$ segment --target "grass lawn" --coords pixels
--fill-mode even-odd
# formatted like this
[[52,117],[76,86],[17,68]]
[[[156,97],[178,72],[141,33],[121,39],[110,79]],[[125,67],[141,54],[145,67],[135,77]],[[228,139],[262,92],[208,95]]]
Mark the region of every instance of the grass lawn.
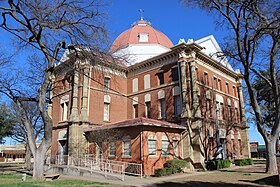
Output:
[[32,176],[27,176],[27,180],[25,181],[21,181],[21,176],[23,175],[16,173],[9,173],[3,172],[1,173],[0,174],[0,186],[3,187],[53,187],[78,187],[82,186],[105,187],[114,187],[114,185],[107,183],[103,183],[87,181],[79,180],[63,180],[45,181],[33,181],[31,177]]

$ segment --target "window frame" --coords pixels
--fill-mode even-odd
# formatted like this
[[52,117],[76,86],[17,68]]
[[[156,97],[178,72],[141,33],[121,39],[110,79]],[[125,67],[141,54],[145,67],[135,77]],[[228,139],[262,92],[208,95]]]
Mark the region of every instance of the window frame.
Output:
[[102,88],[106,91],[109,91],[110,89],[110,79],[112,78],[108,77],[104,77],[104,88]]
[[161,148],[161,152],[162,156],[165,156],[166,157],[170,155],[170,143],[167,136],[162,136],[161,141],[162,144]]
[[209,85],[208,72],[204,72],[203,76],[203,80],[205,85]]
[[151,101],[147,101],[146,103],[145,101],[145,114],[146,118],[151,118]]
[[103,119],[103,121],[107,121],[106,122],[110,121],[110,103],[104,103]]
[[63,121],[67,121],[68,119],[68,112],[69,102],[67,101],[62,103],[61,104],[62,111],[61,114],[61,120]]
[[[177,158],[179,157],[179,140],[175,139],[173,139],[172,144],[174,157]],[[178,144],[174,145],[175,141],[177,143]]]
[[138,104],[133,104],[133,118],[138,118],[139,116],[139,108]]
[[[127,136],[123,138],[123,140],[122,145],[123,143],[122,157],[128,158],[132,157],[132,153],[131,146],[132,148],[131,143],[131,137],[129,136]],[[128,147],[126,147],[126,144],[128,144]]]
[[[148,135],[148,155],[151,156],[157,156],[157,140],[155,135],[152,136],[151,134],[149,137]],[[154,142],[153,143],[153,144],[150,143]]]
[[166,119],[166,103],[165,98],[161,98],[163,99],[159,99],[159,119]]
[[174,115],[177,116],[181,115],[182,109],[180,97],[180,95],[174,95],[173,98],[174,111]]
[[[109,157],[115,157],[116,155],[116,142],[109,142]],[[113,152],[115,154],[112,154],[112,150]],[[113,146],[113,150],[112,148]]]
[[178,81],[179,79],[179,71],[178,66],[173,66],[171,70],[171,75],[172,73],[171,77],[172,75],[172,81],[175,82],[173,81]]
[[164,72],[161,72],[157,73],[158,80],[158,84],[161,85],[165,84],[164,83]]

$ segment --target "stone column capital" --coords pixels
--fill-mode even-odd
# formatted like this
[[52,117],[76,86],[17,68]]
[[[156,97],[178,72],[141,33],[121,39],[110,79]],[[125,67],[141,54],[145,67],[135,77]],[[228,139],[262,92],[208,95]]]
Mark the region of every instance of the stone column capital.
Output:
[[189,52],[188,53],[183,50],[183,52],[182,50],[179,54],[179,62],[183,61],[187,62],[195,59],[196,56],[196,52],[193,51]]

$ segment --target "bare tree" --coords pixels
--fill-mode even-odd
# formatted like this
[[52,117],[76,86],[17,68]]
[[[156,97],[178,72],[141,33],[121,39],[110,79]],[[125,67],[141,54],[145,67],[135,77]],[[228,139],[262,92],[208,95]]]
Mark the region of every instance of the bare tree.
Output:
[[[266,144],[267,157],[266,162],[266,171],[273,174],[277,173],[276,155],[276,150],[275,146],[276,142],[279,137],[280,125],[280,102],[279,91],[280,93],[279,83],[276,78],[279,77],[279,63],[276,63],[279,59],[280,20],[280,5],[279,1],[273,0],[269,0],[265,1],[261,0],[239,0],[234,1],[222,0],[207,0],[203,1],[191,0],[182,0],[183,3],[188,6],[198,6],[202,9],[218,15],[217,23],[222,25],[228,29],[228,36],[226,40],[224,51],[227,56],[231,58],[242,71],[246,85],[246,90],[250,99],[250,103],[256,122],[258,130],[262,136]],[[271,95],[273,99],[273,107],[269,110],[273,110],[275,115],[271,122],[272,126],[271,130],[268,130],[265,125],[264,116],[261,109],[261,102],[258,98],[258,90],[255,89],[254,82],[256,79],[264,81],[271,91]],[[267,76],[266,76],[261,72],[267,72]]]
[[[27,132],[25,127],[22,123],[20,117],[21,116],[19,112],[18,106],[13,103],[11,103],[9,107],[10,109],[11,107],[11,112],[14,117],[17,121],[13,127],[11,135],[11,138],[23,144],[25,144],[26,148],[25,164],[26,164],[29,169],[31,166],[31,158],[32,156],[29,144],[28,143]],[[28,116],[28,120],[32,123],[32,126],[34,130],[34,137],[37,141],[39,139],[42,134],[44,129],[44,125],[43,125],[38,107],[35,102],[24,102],[24,108],[26,111]]]
[[[30,0],[20,1],[22,0],[9,0],[5,1],[1,1],[0,9],[1,15],[1,29],[11,34],[18,42],[17,44],[24,49],[35,51],[38,50],[38,54],[45,59],[37,63],[42,64],[45,68],[40,79],[36,79],[36,77],[28,77],[40,81],[38,85],[30,88],[27,88],[19,84],[20,80],[12,73],[12,78],[1,77],[0,91],[5,94],[17,104],[21,116],[21,120],[26,129],[28,142],[32,153],[34,157],[33,179],[38,180],[44,180],[43,173],[43,167],[46,153],[51,144],[52,132],[52,119],[48,114],[47,107],[51,100],[47,98],[51,89],[53,89],[54,81],[54,68],[59,57],[60,57],[61,49],[66,47],[66,41],[76,44],[86,44],[97,50],[100,48],[100,44],[104,45],[106,37],[106,32],[103,20],[104,16],[102,12],[104,7],[100,2],[94,0],[90,1],[68,0],[55,0],[51,1],[43,0],[38,1]],[[44,126],[44,131],[43,138],[39,146],[36,146],[36,140],[32,123],[28,117],[28,114],[24,106],[26,101],[31,101],[37,103]]]

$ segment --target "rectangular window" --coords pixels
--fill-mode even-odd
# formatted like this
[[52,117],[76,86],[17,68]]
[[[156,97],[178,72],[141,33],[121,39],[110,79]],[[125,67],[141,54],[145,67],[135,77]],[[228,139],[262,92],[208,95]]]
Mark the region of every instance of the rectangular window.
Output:
[[131,155],[131,141],[130,137],[127,137],[123,139],[123,156],[128,157],[132,156]]
[[218,90],[222,90],[221,83],[221,81],[222,80],[218,79]]
[[166,104],[165,99],[159,99],[159,118],[161,119],[165,119],[166,117]]
[[179,157],[179,149],[178,147],[179,143],[178,145],[178,140],[173,140],[172,144],[173,144],[174,157]]
[[159,85],[163,85],[164,83],[164,74],[165,73],[161,72],[157,74],[158,76]]
[[235,108],[235,111],[236,121],[238,124],[239,120],[238,108]]
[[141,33],[137,36],[139,37],[139,42],[148,42],[148,35],[149,37],[148,33]]
[[150,102],[145,102],[146,113],[146,117],[149,118],[151,118],[151,102],[149,101]]
[[152,137],[149,137],[148,142],[148,154],[151,155],[156,155],[156,138]]
[[217,78],[215,76],[213,79],[213,88],[216,89],[217,89]]
[[175,116],[179,116],[181,113],[181,103],[180,96],[178,95],[176,96],[174,96],[174,114]]
[[229,83],[226,82],[226,93],[229,94]]
[[209,81],[208,83],[208,73],[206,72],[204,72],[204,75],[203,80],[205,85],[208,85]]
[[105,121],[109,121],[110,106],[110,104],[108,103],[104,103],[104,116],[103,120]]
[[151,87],[150,84],[150,74],[148,74],[144,76],[144,89],[149,89]]
[[217,103],[218,109],[218,115],[217,115],[219,120],[222,120],[223,118],[223,103]]
[[110,151],[109,149],[109,156],[116,156],[116,143],[114,142],[110,142],[109,147]]
[[178,81],[179,79],[178,67],[176,66],[177,67],[173,67],[172,70],[172,81]]
[[138,104],[134,104],[133,107],[133,112],[134,114],[133,113],[134,118],[138,118]]
[[216,105],[216,116],[218,120],[222,120],[222,114],[221,116],[222,112],[222,103],[217,102]]
[[138,78],[136,78],[132,80],[132,92],[138,92]]
[[61,104],[62,110],[62,121],[66,121],[68,118],[68,102],[65,102]]
[[104,89],[105,91],[109,91],[110,87],[110,78],[109,77],[105,77],[104,80]]
[[236,92],[236,89],[234,85],[233,88],[233,94],[236,98],[237,95]]
[[164,136],[162,139],[162,155],[165,156],[169,155],[169,143],[168,138]]
[[233,119],[232,113],[232,109],[231,106],[228,106],[228,113],[229,119]]
[[211,100],[207,99],[206,100],[206,115],[207,117],[211,117]]

